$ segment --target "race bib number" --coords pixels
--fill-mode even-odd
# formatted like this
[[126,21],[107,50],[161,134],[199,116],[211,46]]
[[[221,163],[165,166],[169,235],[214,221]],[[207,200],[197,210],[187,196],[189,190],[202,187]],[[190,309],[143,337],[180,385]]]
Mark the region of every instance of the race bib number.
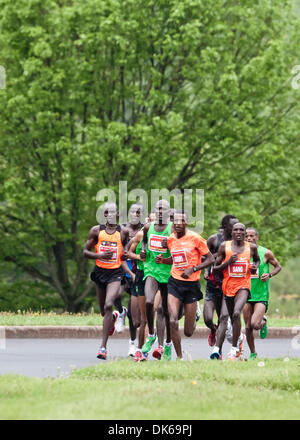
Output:
[[99,259],[104,263],[117,263],[118,259],[118,247],[116,242],[102,241],[100,246],[99,247],[99,253],[109,251],[114,253],[110,259]]
[[167,237],[159,235],[151,234],[150,233],[149,244],[149,250],[152,251],[156,252],[165,253],[167,252],[167,248],[165,248],[162,246],[162,242],[164,239],[165,241]]
[[173,260],[173,266],[176,268],[184,267],[188,266],[188,262],[185,250],[180,250],[176,251],[172,251],[171,253]]
[[228,272],[230,277],[232,277],[241,278],[246,276],[248,268],[248,264],[247,261],[236,261],[236,262],[229,265],[228,268]]

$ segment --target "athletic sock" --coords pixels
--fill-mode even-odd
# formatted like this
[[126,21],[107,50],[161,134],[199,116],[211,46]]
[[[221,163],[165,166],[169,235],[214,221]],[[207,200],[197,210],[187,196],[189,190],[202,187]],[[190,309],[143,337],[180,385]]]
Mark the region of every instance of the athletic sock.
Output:
[[167,343],[169,342],[165,342],[166,347],[167,346],[171,346],[172,344],[172,342]]

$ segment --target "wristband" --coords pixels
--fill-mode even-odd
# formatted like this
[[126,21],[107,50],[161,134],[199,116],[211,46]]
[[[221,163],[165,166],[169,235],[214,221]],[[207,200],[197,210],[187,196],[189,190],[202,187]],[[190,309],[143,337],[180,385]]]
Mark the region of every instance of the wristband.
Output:
[[269,277],[271,278],[273,276],[272,273],[269,273]]

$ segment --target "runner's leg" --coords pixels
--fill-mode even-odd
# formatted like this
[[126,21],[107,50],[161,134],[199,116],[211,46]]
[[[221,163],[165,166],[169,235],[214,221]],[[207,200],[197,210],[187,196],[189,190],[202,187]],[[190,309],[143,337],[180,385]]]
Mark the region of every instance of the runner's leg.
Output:
[[248,297],[249,291],[246,289],[240,289],[237,293],[234,298],[234,308],[232,316],[233,326],[232,346],[237,348],[237,343],[240,335],[241,333],[241,314]]
[[179,332],[178,316],[182,303],[180,300],[171,294],[169,294],[168,297],[168,307],[170,319],[170,324],[172,341],[178,358],[182,358],[181,339]]
[[147,322],[149,330],[149,335],[154,335],[155,331],[154,330],[154,301],[155,295],[158,289],[158,283],[154,278],[150,276],[146,278],[145,286],[146,308],[146,312]]
[[104,309],[106,294],[106,289],[102,288],[100,288],[97,284],[96,286],[96,293],[98,301],[100,312],[103,317],[104,317],[105,313],[105,307]]
[[227,305],[227,302],[224,294],[222,300],[221,313],[220,311],[219,325],[216,334],[216,347],[218,347],[221,354],[222,347],[224,342],[227,326],[227,324],[229,313]]
[[160,291],[161,291],[162,301],[162,305],[164,313],[166,330],[166,342],[168,345],[171,341],[170,323],[170,319],[168,309],[168,295],[167,284],[161,284]]
[[139,296],[138,299],[138,303],[140,311],[141,319],[141,321],[139,331],[138,348],[142,348],[143,345],[145,341],[145,332],[147,320],[146,315],[146,303],[145,296]]
[[109,331],[111,327],[113,318],[112,315],[112,308],[119,291],[120,285],[120,281],[116,281],[107,285],[106,292],[105,306],[104,307],[105,313],[103,321],[103,326],[102,347],[106,348],[108,337]]
[[185,316],[184,323],[184,332],[185,336],[190,337],[192,336],[195,330],[196,326],[196,317],[197,307],[197,303],[196,301],[194,302],[189,304],[185,304],[184,307],[184,312]]
[[252,304],[247,302],[244,307],[243,311],[243,315],[245,323],[246,336],[248,345],[251,353],[255,353],[255,345],[254,341],[253,328],[251,325],[251,321],[253,313],[253,306]]

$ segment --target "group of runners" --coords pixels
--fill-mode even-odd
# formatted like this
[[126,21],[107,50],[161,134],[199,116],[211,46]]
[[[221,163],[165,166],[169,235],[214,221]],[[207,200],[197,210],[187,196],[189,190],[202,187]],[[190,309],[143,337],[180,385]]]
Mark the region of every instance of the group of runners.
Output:
[[[242,358],[244,342],[247,338],[251,359],[256,357],[254,330],[259,330],[261,339],[267,336],[267,319],[265,315],[268,308],[269,294],[269,279],[281,270],[281,266],[271,251],[258,244],[259,234],[255,228],[246,228],[234,215],[226,215],[223,219],[218,233],[209,237],[207,241],[198,234],[188,229],[188,219],[186,213],[172,209],[166,200],[160,200],[143,225],[144,208],[142,204],[136,203],[130,207],[128,223],[123,225],[117,223],[118,209],[115,203],[106,203],[104,207],[105,223],[93,227],[84,248],[84,257],[95,260],[95,265],[90,278],[95,282],[100,311],[103,317],[103,335],[97,358],[106,360],[107,356],[107,340],[115,331],[122,332],[125,327],[125,318],[128,317],[130,334],[128,355],[133,357],[136,362],[146,361],[151,351],[155,359],[172,360],[172,344],[178,359],[183,359],[179,326],[179,320],[184,316],[184,335],[190,338],[193,334],[200,315],[199,302],[203,297],[200,287],[201,270],[205,270],[204,277],[207,282],[203,313],[204,322],[210,330],[208,343],[212,348],[211,359],[222,359],[222,347],[226,336],[231,343],[228,359],[237,360]],[[122,296],[125,290],[130,294],[128,309],[122,305]],[[242,312],[244,316],[246,335],[241,332],[241,316]],[[215,311],[218,319],[216,324],[213,320]],[[270,264],[275,268],[270,272]]]

